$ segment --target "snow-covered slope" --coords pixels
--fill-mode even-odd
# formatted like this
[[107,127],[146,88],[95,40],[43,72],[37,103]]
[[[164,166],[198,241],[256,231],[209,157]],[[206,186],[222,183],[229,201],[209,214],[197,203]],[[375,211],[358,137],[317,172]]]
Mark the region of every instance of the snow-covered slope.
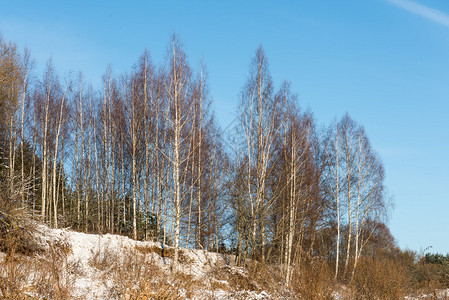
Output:
[[[246,269],[235,265],[235,256],[181,248],[177,273],[171,270],[174,249],[157,243],[136,241],[123,236],[107,234],[106,235],[86,234],[66,229],[51,229],[42,225],[36,225],[35,240],[31,245],[33,250],[26,255],[16,252],[0,253],[0,298],[13,299],[290,299],[297,299],[284,286],[280,277],[275,274],[280,266],[271,266],[259,273],[259,267]],[[345,286],[335,286],[332,295],[323,298],[342,299],[354,299],[351,289]],[[432,293],[415,296],[409,295],[404,299],[447,299],[449,290],[437,290]]]
[[252,289],[236,288],[236,280],[251,282],[246,270],[235,265],[233,256],[197,250],[186,249],[180,248],[180,265],[176,275],[170,271],[172,263],[173,248],[161,245],[161,243],[136,241],[126,237],[111,234],[101,235],[76,232],[66,229],[51,229],[41,225],[38,229],[38,236],[41,246],[49,250],[56,245],[65,249],[68,255],[64,261],[64,273],[71,285],[71,297],[78,299],[130,299],[137,295],[144,299],[156,298],[160,293],[168,298],[199,299],[271,299],[270,295],[259,288]]

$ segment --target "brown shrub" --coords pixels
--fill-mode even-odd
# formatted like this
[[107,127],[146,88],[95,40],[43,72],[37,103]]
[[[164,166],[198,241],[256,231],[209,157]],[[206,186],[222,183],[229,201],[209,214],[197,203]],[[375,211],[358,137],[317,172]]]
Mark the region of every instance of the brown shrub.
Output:
[[32,219],[27,210],[23,208],[13,208],[9,207],[5,208],[0,206],[0,251],[8,253],[20,253],[29,255],[42,250],[39,245],[34,235],[36,223]]
[[310,259],[304,260],[299,266],[293,269],[293,273],[291,285],[291,289],[296,295],[302,299],[332,299],[332,294],[335,290],[335,282],[333,279],[333,273],[327,262],[317,257]]
[[405,265],[390,259],[382,258],[362,258],[355,272],[353,280],[353,288],[356,295],[357,299],[403,299],[407,292],[409,283],[409,273]]

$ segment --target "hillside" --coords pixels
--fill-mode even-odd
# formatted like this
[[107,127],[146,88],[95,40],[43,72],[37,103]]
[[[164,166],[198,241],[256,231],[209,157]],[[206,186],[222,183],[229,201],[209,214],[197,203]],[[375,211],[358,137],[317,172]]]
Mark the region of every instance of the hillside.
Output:
[[2,291],[4,297],[20,298],[99,299],[252,299],[266,299],[279,298],[266,292],[248,276],[248,270],[235,265],[233,256],[208,252],[200,250],[181,249],[179,270],[175,275],[170,270],[174,248],[161,245],[161,243],[136,241],[126,237],[110,234],[103,235],[82,233],[64,229],[51,229],[45,226],[39,225],[35,234],[38,251],[30,255],[17,255],[13,258],[1,252],[1,259],[5,266],[2,270]]
[[[4,252],[0,252],[0,298],[5,299],[251,299],[308,299],[308,295],[315,299],[358,299],[350,287],[328,282],[325,286],[319,276],[301,286],[301,293],[286,289],[278,275],[280,266],[262,267],[257,265],[242,267],[236,266],[233,255],[181,248],[178,269],[175,273],[171,270],[174,248],[160,243],[137,241],[123,236],[111,234],[87,234],[73,231],[69,229],[51,229],[46,226],[34,224],[33,233],[28,236],[23,233],[5,247],[4,236],[2,243]],[[427,299],[448,299],[449,289],[435,289],[431,291],[410,294],[403,298],[408,300]]]

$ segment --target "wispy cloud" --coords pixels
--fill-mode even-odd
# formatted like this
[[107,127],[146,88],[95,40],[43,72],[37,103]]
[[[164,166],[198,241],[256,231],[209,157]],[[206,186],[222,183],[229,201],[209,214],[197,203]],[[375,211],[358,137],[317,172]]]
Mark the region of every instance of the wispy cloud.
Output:
[[401,8],[420,16],[432,21],[449,28],[449,15],[435,9],[427,7],[423,5],[419,4],[406,0],[385,0]]

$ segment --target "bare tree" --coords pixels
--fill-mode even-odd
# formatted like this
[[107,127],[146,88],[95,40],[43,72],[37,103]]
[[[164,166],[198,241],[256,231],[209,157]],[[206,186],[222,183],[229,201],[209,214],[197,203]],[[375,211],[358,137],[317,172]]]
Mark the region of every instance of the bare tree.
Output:
[[53,196],[52,194],[53,206],[54,227],[57,228],[58,226],[58,214],[57,191],[56,177],[57,173],[58,154],[60,142],[60,138],[63,137],[62,132],[66,123],[67,123],[68,117],[64,116],[64,113],[68,113],[65,105],[69,84],[67,80],[63,94],[59,96],[59,112],[56,118],[55,138],[54,145],[52,180]]
[[382,163],[379,158],[372,149],[364,129],[360,127],[356,137],[358,146],[357,151],[358,153],[356,161],[356,171],[357,185],[355,189],[355,225],[354,232],[355,238],[354,262],[351,274],[351,282],[360,259],[363,248],[377,229],[382,224],[386,217],[386,213],[389,206],[385,198],[383,181],[384,179],[384,171]]
[[132,216],[133,238],[137,240],[137,206],[139,189],[138,191],[138,158],[141,139],[139,138],[142,131],[141,124],[139,121],[141,119],[140,115],[142,111],[142,107],[140,106],[138,94],[138,83],[134,75],[126,81],[126,96],[127,122],[130,133],[131,145],[132,180]]
[[181,44],[177,37],[173,36],[168,50],[166,75],[164,78],[164,84],[165,94],[167,98],[169,114],[168,123],[170,129],[170,151],[171,155],[166,155],[169,159],[172,171],[172,185],[174,220],[173,228],[174,232],[173,236],[175,250],[172,269],[176,272],[179,256],[179,244],[181,232],[182,204],[185,192],[189,190],[185,184],[188,162],[191,158],[192,153],[191,144],[191,140],[192,136],[190,131],[194,110],[194,99],[191,95],[192,91],[192,86],[191,71]]
[[241,102],[239,108],[239,117],[241,130],[245,141],[246,156],[247,178],[245,179],[248,191],[247,196],[250,204],[252,224],[251,225],[251,242],[252,254],[256,255],[256,250],[259,246],[257,239],[258,227],[260,235],[261,259],[265,261],[265,247],[266,239],[265,235],[266,213],[269,206],[266,197],[267,178],[269,174],[270,161],[273,159],[274,143],[275,138],[280,128],[278,120],[278,108],[277,98],[272,96],[272,81],[269,73],[267,60],[261,45],[256,51],[256,55],[250,66],[250,75],[248,81],[244,87],[241,96]]
[[41,187],[42,191],[41,198],[41,217],[44,222],[46,218],[47,195],[48,189],[47,177],[48,175],[49,151],[48,147],[50,114],[50,105],[52,100],[55,87],[53,66],[52,68],[51,59],[47,65],[47,70],[44,76],[44,79],[40,86],[40,90],[35,95],[35,106],[38,124],[39,128],[35,128],[40,131],[41,156],[42,162]]
[[21,128],[20,126],[21,134],[21,186],[22,196],[21,201],[23,206],[25,202],[25,175],[24,154],[24,150],[25,136],[24,132],[25,126],[25,114],[26,102],[28,97],[29,87],[29,77],[32,67],[33,69],[34,63],[31,58],[30,52],[26,48],[23,57],[23,73],[24,73],[22,86],[21,97]]
[[[18,114],[21,104],[25,100],[23,91],[26,86],[26,79],[28,71],[26,69],[27,66],[23,65],[22,59],[15,43],[8,42],[0,38],[0,128],[0,159],[8,169],[7,184],[8,182],[8,192],[11,198],[14,194],[14,190],[16,178],[15,173],[16,147],[18,136]],[[5,152],[9,153],[6,159]]]
[[[343,224],[346,224],[345,239],[345,265],[343,275],[347,274],[352,259],[354,261],[352,270],[352,274],[360,256],[361,240],[361,233],[369,220],[381,221],[387,209],[383,193],[383,168],[379,160],[372,150],[363,128],[354,121],[349,115],[345,114],[339,122],[332,126],[326,141],[327,147],[327,179],[326,184],[329,195],[333,198],[337,216],[336,266],[335,277],[338,277],[341,237]],[[342,213],[346,211],[346,218]]]
[[335,207],[337,232],[335,258],[335,280],[338,276],[339,271],[340,255],[341,230],[342,228],[342,203],[341,199],[342,187],[342,175],[341,150],[340,145],[341,135],[337,124],[332,124],[324,140],[325,172],[325,180],[324,185],[326,186],[325,191],[333,201],[333,206]]

